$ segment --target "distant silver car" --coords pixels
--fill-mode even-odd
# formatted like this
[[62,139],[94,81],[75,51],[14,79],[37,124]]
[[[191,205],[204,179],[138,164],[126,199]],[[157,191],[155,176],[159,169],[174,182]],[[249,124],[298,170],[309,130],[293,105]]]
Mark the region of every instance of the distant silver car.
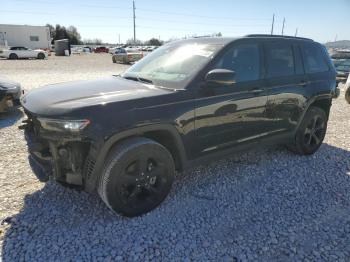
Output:
[[116,49],[112,57],[113,64],[114,63],[122,63],[127,64],[133,62],[135,62],[143,58],[143,54],[142,52],[134,51],[127,51],[126,49],[122,48],[116,48]]

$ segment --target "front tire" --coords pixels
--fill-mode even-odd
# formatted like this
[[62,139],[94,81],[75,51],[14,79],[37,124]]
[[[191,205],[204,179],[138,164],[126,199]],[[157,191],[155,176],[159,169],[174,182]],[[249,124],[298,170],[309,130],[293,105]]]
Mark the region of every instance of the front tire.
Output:
[[18,59],[18,55],[14,53],[12,53],[9,55],[9,59],[13,60],[17,60]]
[[302,155],[309,155],[313,154],[318,150],[322,143],[324,139],[326,133],[327,127],[327,117],[325,111],[318,107],[310,107],[306,113],[297,131],[295,138],[295,142],[287,147],[295,153]]
[[168,150],[160,144],[152,140],[145,138],[133,138],[122,142],[113,149],[109,154],[105,163],[104,168],[98,189],[99,195],[105,203],[111,210],[124,216],[133,217],[149,212],[155,208],[165,199],[169,192],[174,179],[175,168],[172,156]]

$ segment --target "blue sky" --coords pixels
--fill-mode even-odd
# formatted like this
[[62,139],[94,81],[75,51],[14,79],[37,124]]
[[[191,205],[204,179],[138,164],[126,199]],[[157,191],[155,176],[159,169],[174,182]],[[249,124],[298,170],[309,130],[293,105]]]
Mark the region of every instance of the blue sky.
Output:
[[[210,0],[178,0],[174,1],[158,0],[135,0],[136,8],[136,34],[138,39],[145,40],[155,37],[164,40],[194,35],[202,35],[220,32],[225,36],[237,36],[252,33],[270,33],[273,12],[276,16],[275,33],[280,34],[284,16],[286,20],[284,33],[293,36],[298,27],[298,36],[309,37],[321,42],[332,40],[337,36],[338,40],[350,39],[349,17],[350,11],[350,0],[239,0],[220,0],[214,1]],[[81,34],[83,39],[92,38],[99,38],[107,42],[118,43],[119,33],[122,42],[133,37],[132,0],[106,0],[102,1],[90,0],[73,0],[69,1],[45,0],[1,0],[0,7],[0,24],[18,24],[43,25],[47,23],[65,25],[63,26],[75,25]]]

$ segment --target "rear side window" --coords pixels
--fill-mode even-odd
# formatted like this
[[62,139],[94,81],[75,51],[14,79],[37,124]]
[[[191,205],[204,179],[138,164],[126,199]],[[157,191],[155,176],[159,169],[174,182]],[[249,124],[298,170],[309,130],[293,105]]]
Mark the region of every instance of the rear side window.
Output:
[[220,59],[215,66],[216,69],[226,69],[234,71],[236,76],[235,78],[236,82],[241,82],[258,80],[260,77],[260,57],[259,46],[256,44],[241,44],[229,49]]
[[325,54],[321,47],[316,45],[310,44],[305,44],[303,47],[304,59],[305,69],[307,73],[316,73],[329,71],[329,68]]
[[267,71],[267,77],[271,78],[276,77],[290,76],[295,74],[295,69],[293,53],[292,45],[280,43],[267,43],[265,46],[266,61]]

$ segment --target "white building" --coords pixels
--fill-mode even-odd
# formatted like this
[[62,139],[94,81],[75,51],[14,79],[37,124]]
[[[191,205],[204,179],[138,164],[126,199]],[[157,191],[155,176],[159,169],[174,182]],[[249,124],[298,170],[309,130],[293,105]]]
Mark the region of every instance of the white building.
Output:
[[28,47],[32,49],[36,49],[38,48],[42,49],[51,48],[51,40],[49,28],[45,26],[38,26],[20,25],[16,25],[0,24],[0,46],[23,46]]

